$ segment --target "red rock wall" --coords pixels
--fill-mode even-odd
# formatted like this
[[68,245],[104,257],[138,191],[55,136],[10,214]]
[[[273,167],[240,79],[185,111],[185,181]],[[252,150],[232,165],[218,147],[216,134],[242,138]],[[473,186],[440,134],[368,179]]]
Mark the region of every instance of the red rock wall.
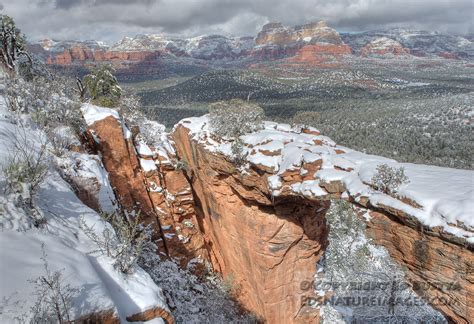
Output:
[[406,268],[407,279],[412,283],[416,293],[430,303],[435,308],[439,310],[453,323],[470,323],[474,316],[474,253],[466,247],[436,237],[435,233],[423,232],[394,220],[391,216],[378,212],[370,212],[371,219],[368,223],[367,234],[377,244],[384,246],[389,252],[393,259]]
[[[187,164],[186,173],[175,169],[160,156],[142,158],[153,159],[159,169],[145,174],[140,168],[136,152],[131,140],[124,140],[120,123],[111,116],[92,125],[89,131],[93,134],[117,196],[124,208],[134,208],[138,201],[143,213],[162,228],[163,239],[168,244],[169,254],[184,266],[194,257],[199,256],[203,260],[210,260],[214,269],[219,272],[232,287],[232,291],[242,306],[270,323],[306,323],[319,322],[319,314],[316,309],[305,306],[302,302],[308,295],[300,289],[303,281],[311,282],[316,270],[315,265],[327,246],[327,229],[324,215],[329,206],[328,198],[340,198],[345,189],[341,183],[321,183],[329,194],[326,198],[305,199],[284,190],[276,200],[269,193],[267,179],[270,174],[265,169],[253,167],[246,175],[238,171],[233,163],[220,154],[210,153],[191,139],[186,128],[180,125],[173,134],[178,157]],[[428,300],[452,322],[467,323],[473,318],[474,293],[473,250],[461,241],[435,228],[426,229],[414,219],[401,212],[382,205],[375,209],[365,198],[356,203],[372,210],[367,233],[378,244],[385,246],[395,261],[406,268],[407,279],[414,284],[415,291]],[[288,174],[282,178],[285,183],[301,182],[301,174]],[[304,166],[314,174],[320,167],[320,163]],[[459,283],[455,288],[445,289],[441,284]],[[157,186],[162,187],[162,191],[151,190]],[[422,283],[422,289],[416,289],[418,283]]]
[[348,45],[344,44],[339,45],[327,44],[317,44],[315,45],[306,45],[297,51],[296,55],[287,59],[290,65],[317,66],[322,66],[339,61],[343,58],[344,55],[352,55],[352,49]]
[[[121,122],[110,116],[102,120],[96,121],[88,130],[89,137],[101,154],[104,166],[109,175],[109,179],[118,201],[123,209],[128,212],[139,211],[143,222],[154,229],[156,242],[159,248],[160,255],[178,260],[184,268],[192,258],[200,257],[203,262],[209,259],[202,236],[198,228],[194,207],[192,192],[189,184],[182,171],[176,170],[171,166],[160,162],[160,157],[148,157],[144,156],[140,158],[153,160],[157,167],[155,171],[143,172],[132,138],[125,139],[123,133]],[[157,192],[156,188],[161,188]]]
[[[273,206],[272,198],[268,194],[267,179],[269,175],[264,168],[252,169],[245,175],[237,171],[234,165],[221,155],[207,152],[204,148],[190,139],[185,127],[179,125],[174,134],[178,156],[188,161],[192,175],[192,185],[201,214],[199,219],[211,256],[214,267],[226,277],[232,273],[242,291],[238,297],[242,304],[264,318],[270,323],[291,323],[310,320],[317,322],[319,317],[313,312],[305,313],[305,307],[300,313],[310,317],[301,318],[295,315],[301,305],[294,300],[286,300],[284,296],[304,296],[295,283],[310,279],[314,274],[314,262],[319,259],[326,246],[326,228],[324,216],[329,203],[320,200],[300,199],[292,193],[283,190]],[[386,247],[393,259],[406,269],[406,275],[417,293],[454,323],[469,323],[474,315],[474,254],[471,248],[457,238],[441,231],[437,228],[427,229],[416,220],[400,211],[382,205],[375,209],[365,198],[356,202],[349,198],[353,203],[374,210],[366,232],[375,242]],[[320,184],[330,193],[325,199],[340,198],[345,189],[341,182]],[[285,183],[301,182],[300,175],[290,173],[282,178]],[[320,167],[314,164],[314,168],[306,167],[312,175]],[[458,284],[453,288],[443,289],[443,285]]]
[[63,65],[82,64],[90,62],[108,62],[114,64],[120,65],[126,62],[141,62],[155,59],[161,55],[158,51],[126,51],[128,52],[93,50],[87,48],[79,47],[73,47],[70,49],[65,49],[63,53],[55,54],[51,54],[47,59],[47,64]]
[[243,307],[253,312],[269,323],[311,323],[319,321],[319,312],[315,309],[301,305],[306,293],[299,288],[304,280],[311,281],[314,275],[316,263],[322,255],[327,244],[327,229],[324,216],[329,202],[313,202],[294,199],[273,205],[270,197],[264,193],[266,178],[254,173],[246,179],[238,179],[234,165],[222,157],[210,154],[189,140],[186,129],[179,127],[174,134],[178,155],[188,163],[197,207],[200,212],[198,220],[206,242],[214,269],[220,272],[226,281],[230,279],[236,297]]

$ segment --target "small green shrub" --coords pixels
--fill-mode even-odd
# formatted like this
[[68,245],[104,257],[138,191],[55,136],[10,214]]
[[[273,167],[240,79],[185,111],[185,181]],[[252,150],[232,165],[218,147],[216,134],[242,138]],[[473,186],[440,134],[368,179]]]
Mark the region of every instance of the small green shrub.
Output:
[[122,91],[114,74],[114,68],[110,65],[103,65],[95,69],[83,78],[84,89],[91,99],[93,104],[106,107],[116,107],[119,103]]

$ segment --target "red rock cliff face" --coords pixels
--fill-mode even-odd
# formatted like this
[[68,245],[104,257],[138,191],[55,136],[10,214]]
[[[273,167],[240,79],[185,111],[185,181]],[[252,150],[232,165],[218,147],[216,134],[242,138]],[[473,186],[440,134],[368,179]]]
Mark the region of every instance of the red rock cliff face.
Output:
[[[156,241],[161,255],[171,257],[180,262],[183,267],[192,259],[199,256],[204,262],[208,259],[207,252],[203,247],[204,243],[201,235],[197,228],[191,190],[189,184],[181,171],[176,170],[168,164],[162,162],[157,154],[153,153],[152,156],[141,156],[137,154],[132,137],[125,138],[121,122],[114,117],[110,116],[91,124],[87,130],[92,143],[101,154],[103,163],[116,196],[123,210],[130,212],[140,211],[140,216],[145,224],[149,225],[154,229]],[[142,162],[147,160],[156,166],[155,170],[144,172]]]
[[299,66],[297,65],[310,66],[323,66],[340,62],[342,58],[346,55],[352,55],[352,49],[348,45],[344,44],[335,45],[331,44],[316,44],[314,45],[306,45],[297,51],[295,56],[288,58],[287,61],[290,65]]
[[349,46],[343,43],[339,33],[335,30],[327,26],[325,22],[318,22],[305,25],[292,27],[286,27],[279,23],[270,23],[264,26],[261,31],[257,36],[255,41],[258,46],[251,51],[251,56],[263,60],[272,60],[294,56],[289,59],[291,62],[306,63],[317,65],[324,61],[345,54],[351,54],[352,50]]
[[302,302],[306,296],[300,287],[303,280],[312,280],[315,272],[315,265],[321,256],[327,244],[327,229],[324,216],[329,204],[325,202],[311,201],[293,198],[274,205],[266,187],[266,177],[254,171],[246,176],[240,177],[233,164],[221,156],[210,154],[190,140],[186,129],[179,126],[174,135],[178,156],[188,162],[190,179],[195,195],[195,200],[199,214],[198,220],[209,250],[213,267],[225,277],[231,279],[238,299],[245,308],[252,311],[269,323],[311,323],[320,321],[318,311],[313,308],[305,307]]
[[439,310],[453,323],[470,323],[474,315],[474,253],[466,247],[439,237],[436,232],[422,231],[417,228],[399,221],[390,214],[378,212],[370,212],[371,219],[368,223],[367,234],[373,239],[375,243],[383,246],[387,249],[394,260],[407,268],[406,274],[409,282],[413,283],[413,290],[427,301],[432,301],[432,305]]
[[125,52],[115,51],[91,50],[92,49],[77,46],[70,49],[65,49],[62,53],[50,55],[47,59],[47,64],[63,65],[80,64],[84,64],[88,62],[108,62],[117,65],[121,65],[127,62],[141,62],[155,59],[161,54],[157,51],[129,51]]
[[[220,153],[211,153],[191,137],[184,123],[176,128],[174,136],[178,156],[189,163],[188,173],[195,195],[200,229],[204,234],[214,268],[227,277],[231,275],[240,291],[237,295],[242,304],[271,323],[319,322],[319,318],[315,310],[301,307],[301,300],[305,297],[297,285],[315,274],[314,264],[320,257],[326,245],[327,230],[324,218],[330,199],[341,199],[344,192],[349,201],[372,211],[367,233],[376,243],[386,247],[393,259],[406,269],[407,278],[417,293],[445,315],[452,322],[468,324],[473,315],[474,278],[472,273],[474,257],[472,249],[466,242],[438,228],[428,228],[401,210],[381,204],[373,205],[367,197],[353,197],[341,181],[320,181],[319,185],[327,194],[314,197],[303,196],[290,189],[292,185],[306,181],[314,181],[314,175],[321,167],[321,159],[301,167],[308,171],[303,176],[299,169],[281,174],[282,187],[279,196],[272,198],[266,181],[273,172],[265,167],[254,164],[244,175]],[[350,174],[352,168],[338,170]],[[445,288],[446,284],[455,284],[454,288]],[[335,154],[346,153],[336,149]],[[315,145],[323,145],[316,140]]]
[[[156,152],[138,154],[132,139],[124,139],[122,126],[114,117],[108,117],[91,125],[89,130],[94,136],[118,198],[125,208],[135,208],[138,202],[143,213],[162,230],[161,240],[167,244],[168,255],[178,260],[184,267],[194,256],[209,261],[232,287],[233,293],[243,306],[269,323],[319,323],[319,311],[304,304],[308,292],[301,289],[301,282],[311,282],[316,271],[315,266],[327,246],[327,229],[325,218],[330,199],[347,199],[353,203],[371,210],[366,232],[376,243],[385,246],[394,260],[405,268],[407,278],[419,295],[425,298],[452,322],[468,324],[474,315],[474,283],[473,268],[474,254],[471,246],[461,239],[438,228],[428,228],[402,210],[379,203],[375,206],[367,196],[353,196],[342,181],[325,181],[315,177],[322,165],[321,159],[302,164],[300,168],[280,173],[281,187],[280,194],[274,198],[267,179],[275,172],[262,165],[254,165],[244,174],[224,155],[210,151],[193,139],[184,123],[176,127],[173,136],[177,157],[186,163],[185,173],[174,168],[169,161],[171,156]],[[303,182],[319,184],[318,196],[308,196],[294,191],[291,186]],[[310,135],[314,135],[314,145],[323,148],[331,147],[330,141],[309,130]],[[139,159],[153,161],[157,168],[145,172]],[[341,174],[351,174],[353,168],[345,166],[335,169]],[[344,155],[344,151],[333,147],[334,159]],[[259,153],[270,155],[277,153],[264,150]],[[456,287],[446,288],[446,284],[454,283]]]

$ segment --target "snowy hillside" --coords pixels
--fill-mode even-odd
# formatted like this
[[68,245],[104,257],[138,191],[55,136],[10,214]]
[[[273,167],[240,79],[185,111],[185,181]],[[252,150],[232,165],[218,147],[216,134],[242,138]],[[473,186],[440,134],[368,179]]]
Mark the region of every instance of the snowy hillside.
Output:
[[205,35],[192,38],[171,38],[164,35],[146,34],[148,35],[137,35],[133,37],[126,37],[117,43],[110,47],[110,51],[165,51],[179,55],[185,55],[196,58],[209,59],[213,57],[218,58],[228,57],[252,49],[254,44],[253,38],[249,37],[229,37],[218,35]]
[[[87,316],[102,316],[103,320],[117,318],[126,323],[126,317],[159,307],[169,312],[162,291],[147,273],[139,267],[135,267],[130,275],[123,274],[113,266],[114,261],[109,257],[96,253],[98,246],[83,231],[84,224],[101,236],[106,226],[113,232],[109,224],[103,222],[97,212],[88,207],[77,198],[70,185],[64,181],[55,169],[50,167],[37,192],[34,210],[27,206],[25,191],[8,188],[4,173],[0,177],[0,228],[0,243],[2,247],[0,254],[0,270],[2,274],[0,294],[3,301],[0,311],[0,322],[5,323],[29,321],[33,315],[31,311],[41,294],[49,295],[32,282],[43,276],[47,277],[46,264],[51,274],[57,271],[61,274],[60,281],[63,291],[70,292],[71,306],[68,314],[72,320]],[[34,150],[40,150],[45,134],[34,126],[28,116],[15,116],[7,110],[3,97],[0,97],[0,163],[3,168],[10,163],[19,135],[23,144]],[[73,154],[55,162],[56,157],[51,158],[50,163],[59,163],[71,175],[79,175],[90,181],[97,180],[100,184],[100,203],[104,210],[110,210],[114,208],[113,194],[100,161],[93,156]]]
[[434,32],[400,29],[399,28],[385,31],[371,31],[360,33],[342,33],[341,35],[344,41],[352,47],[357,54],[363,46],[378,38],[383,37],[392,39],[398,42],[404,47],[409,48],[413,55],[422,56],[440,55],[444,53],[451,53],[463,59],[472,59],[474,56],[474,45],[472,41],[465,37]]

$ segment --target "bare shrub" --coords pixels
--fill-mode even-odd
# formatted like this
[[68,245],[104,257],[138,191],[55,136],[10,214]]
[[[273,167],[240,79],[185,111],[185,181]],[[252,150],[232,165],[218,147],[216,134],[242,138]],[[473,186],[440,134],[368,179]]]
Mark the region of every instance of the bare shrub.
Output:
[[32,323],[71,323],[70,313],[73,297],[77,294],[79,290],[70,286],[69,284],[64,284],[63,279],[64,275],[61,270],[52,272],[49,267],[47,259],[47,255],[44,248],[44,244],[42,244],[42,259],[45,273],[37,278],[29,281],[36,287],[34,293],[37,299],[32,309],[33,316]]
[[36,143],[33,139],[29,138],[25,128],[22,126],[18,126],[12,135],[13,139],[13,144],[11,148],[11,152],[6,164],[2,166],[3,171],[7,181],[7,191],[18,192],[25,192],[28,196],[30,206],[33,206],[33,199],[39,186],[43,181],[48,170],[47,140],[44,138],[39,138],[40,143]]
[[371,184],[374,188],[383,192],[387,194],[396,194],[398,191],[401,185],[409,183],[409,178],[405,175],[403,167],[397,168],[393,168],[386,164],[381,164],[377,166],[376,173],[371,180]]
[[125,120],[128,125],[139,125],[142,120],[144,119],[144,115],[141,111],[141,105],[138,97],[131,95],[126,95],[121,98],[119,103],[118,110],[120,114]]
[[246,163],[246,156],[244,152],[244,146],[242,140],[239,139],[241,138],[237,138],[231,143],[232,161],[238,166],[240,166]]
[[[141,256],[150,240],[151,235],[147,229],[143,227],[139,221],[139,214],[128,220],[124,220],[125,217],[117,213],[110,214],[102,213],[101,216],[104,226],[103,231],[99,234],[94,230],[93,226],[89,226],[84,219],[81,219],[80,225],[85,234],[96,244],[98,248],[90,253],[99,253],[111,257],[114,261],[114,266],[123,273],[127,274],[131,273],[134,267]],[[112,225],[112,229],[109,225],[108,224]]]
[[43,77],[36,77],[28,81],[15,76],[7,79],[5,93],[6,101],[8,106],[11,111],[21,114],[30,114],[33,121],[42,128],[53,128],[59,125],[70,125],[78,134],[84,127],[84,123],[82,115],[80,111],[80,103],[78,97],[70,89],[70,82],[67,78],[56,76],[50,79]]
[[210,117],[210,123],[212,130],[217,136],[234,138],[258,130],[261,125],[264,116],[264,112],[262,108],[256,104],[238,99],[232,99],[234,100],[217,102],[210,105],[209,109]]
[[68,136],[58,133],[54,131],[50,131],[49,133],[48,131],[48,137],[50,145],[50,152],[54,155],[58,157],[62,157],[63,156],[68,152],[70,148],[73,143],[72,139]]

